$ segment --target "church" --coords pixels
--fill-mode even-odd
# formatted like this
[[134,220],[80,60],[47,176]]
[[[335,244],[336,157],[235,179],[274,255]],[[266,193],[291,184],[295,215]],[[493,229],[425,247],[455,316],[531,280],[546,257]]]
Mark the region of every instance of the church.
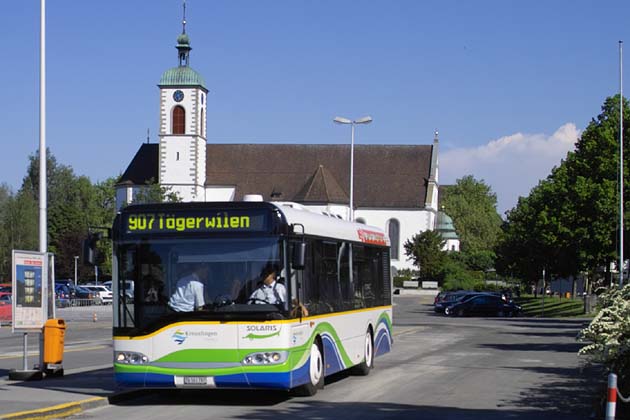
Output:
[[[353,202],[355,221],[384,229],[390,236],[392,266],[398,269],[416,269],[405,255],[403,244],[414,235],[425,230],[442,230],[444,215],[438,211],[438,133],[429,145],[360,145],[354,147],[353,201],[350,199],[351,144],[328,145],[308,144],[216,144],[207,140],[206,111],[208,89],[202,76],[188,65],[191,48],[184,21],[182,32],[177,39],[178,66],[164,71],[158,84],[160,105],[159,144],[143,143],[116,185],[117,209],[132,202],[138,191],[155,182],[175,193],[185,202],[236,201],[260,197],[265,201],[292,202],[307,209],[346,219],[350,216],[350,202]],[[459,249],[459,242],[453,230],[447,229],[449,250]]]

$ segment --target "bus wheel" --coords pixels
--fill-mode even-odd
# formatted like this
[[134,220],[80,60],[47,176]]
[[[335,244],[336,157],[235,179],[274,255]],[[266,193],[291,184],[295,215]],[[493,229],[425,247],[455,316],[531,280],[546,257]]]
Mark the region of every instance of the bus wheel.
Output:
[[306,384],[296,388],[292,393],[297,396],[312,396],[316,394],[318,389],[322,389],[324,386],[324,363],[320,344],[318,339],[311,346],[309,369],[309,375],[310,381]]
[[374,355],[374,348],[372,334],[370,329],[366,333],[364,347],[364,361],[357,365],[352,368],[352,372],[356,375],[364,376],[368,375],[373,367]]

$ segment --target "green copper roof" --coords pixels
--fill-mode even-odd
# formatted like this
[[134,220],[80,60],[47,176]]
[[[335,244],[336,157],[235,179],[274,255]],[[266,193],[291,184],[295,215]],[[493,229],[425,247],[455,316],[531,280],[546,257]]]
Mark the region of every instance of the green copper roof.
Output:
[[161,86],[200,86],[207,90],[203,77],[193,69],[187,66],[181,66],[172,68],[164,72],[158,85]]
[[436,230],[441,234],[444,239],[459,239],[454,226],[452,219],[443,211],[438,211],[437,226]]
[[187,34],[183,33],[179,35],[177,39],[177,43],[182,46],[187,46],[190,44],[190,40]]

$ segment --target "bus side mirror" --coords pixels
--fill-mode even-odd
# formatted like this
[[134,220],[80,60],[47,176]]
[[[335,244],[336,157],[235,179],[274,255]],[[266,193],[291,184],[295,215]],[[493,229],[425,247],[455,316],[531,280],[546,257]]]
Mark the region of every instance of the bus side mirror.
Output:
[[293,244],[292,263],[292,267],[298,270],[302,270],[305,268],[306,242],[297,242]]
[[102,233],[98,232],[93,233],[89,233],[86,239],[84,240],[82,245],[83,249],[83,262],[85,265],[89,265],[93,266],[97,264],[98,256],[97,243],[102,237]]

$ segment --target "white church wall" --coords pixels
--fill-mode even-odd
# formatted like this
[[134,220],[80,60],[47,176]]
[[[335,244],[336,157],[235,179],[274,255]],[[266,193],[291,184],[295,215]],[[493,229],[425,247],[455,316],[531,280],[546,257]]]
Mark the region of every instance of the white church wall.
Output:
[[119,210],[125,205],[131,202],[133,198],[133,187],[127,186],[116,187],[116,209]]
[[191,184],[194,178],[193,168],[196,156],[191,137],[181,136],[166,136],[160,138],[160,161],[161,165],[160,172],[160,182],[162,185],[171,184]]
[[205,201],[208,202],[233,201],[235,196],[235,186],[222,186],[224,187],[216,186],[210,187],[205,187]]
[[[202,92],[198,89],[192,88],[161,88],[161,113],[160,136],[173,133],[172,124],[172,113],[175,106],[182,106],[185,110],[185,134],[190,135],[199,134],[199,122],[200,116],[197,115],[198,111],[196,104]],[[180,90],[184,93],[184,97],[181,102],[176,102],[173,97],[174,91]]]
[[414,235],[423,231],[429,230],[433,230],[435,214],[433,212],[424,210],[406,210],[400,209],[396,210],[384,209],[359,209],[354,212],[355,219],[360,218],[364,220],[367,225],[372,225],[388,231],[388,222],[393,219],[399,222],[400,233],[398,243],[399,255],[397,259],[392,258],[392,265],[399,269],[417,269],[410,260],[408,260],[404,252],[403,244]]
[[454,251],[459,252],[460,248],[460,241],[457,239],[447,239],[443,248],[444,251]]

